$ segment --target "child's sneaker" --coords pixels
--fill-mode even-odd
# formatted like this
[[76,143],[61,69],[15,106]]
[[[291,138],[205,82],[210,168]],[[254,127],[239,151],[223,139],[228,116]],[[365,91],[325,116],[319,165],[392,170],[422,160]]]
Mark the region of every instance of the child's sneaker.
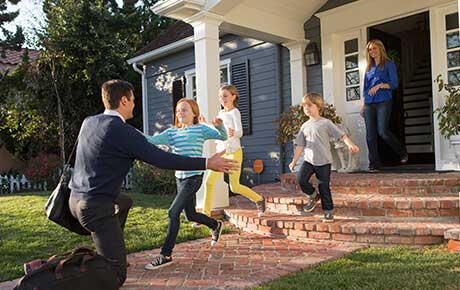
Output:
[[168,265],[172,263],[172,257],[170,256],[166,256],[161,254],[157,256],[152,260],[152,261],[144,266],[145,269],[148,270],[154,270]]
[[333,222],[334,220],[334,216],[332,212],[327,212],[329,213],[324,213],[324,219],[323,217],[322,222],[329,223],[329,222]]
[[216,229],[212,231],[212,235],[211,246],[212,246],[216,245],[219,240],[224,226],[222,221],[217,221],[218,224]]
[[304,211],[307,212],[312,212],[316,206],[317,203],[320,199],[320,195],[316,192],[311,195],[307,195],[308,197],[308,198],[307,202],[303,208]]
[[258,217],[260,217],[264,215],[266,210],[266,206],[265,199],[264,197],[261,201],[256,202],[256,204],[258,211]]

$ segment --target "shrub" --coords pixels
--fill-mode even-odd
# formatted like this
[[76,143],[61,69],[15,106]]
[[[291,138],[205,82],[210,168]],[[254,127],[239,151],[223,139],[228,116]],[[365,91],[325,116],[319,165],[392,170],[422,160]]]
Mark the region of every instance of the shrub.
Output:
[[48,189],[54,188],[59,180],[59,174],[61,170],[62,162],[61,158],[55,154],[40,154],[37,156],[32,158],[27,162],[27,166],[24,174],[30,182],[40,183],[46,181]]
[[[302,105],[298,104],[299,105],[291,106],[287,112],[283,112],[279,121],[279,127],[277,137],[277,142],[280,144],[285,144],[291,140],[294,140],[298,133],[303,123],[307,121],[310,118],[304,113]],[[341,124],[342,120],[336,113],[336,109],[333,105],[325,103],[323,108],[321,111],[321,116],[327,119],[329,119],[335,124]]]
[[132,168],[132,186],[135,191],[140,193],[149,194],[157,194],[161,195],[174,194],[176,193],[176,185],[175,180],[174,171],[161,169],[155,167],[144,163],[139,161],[135,161]]

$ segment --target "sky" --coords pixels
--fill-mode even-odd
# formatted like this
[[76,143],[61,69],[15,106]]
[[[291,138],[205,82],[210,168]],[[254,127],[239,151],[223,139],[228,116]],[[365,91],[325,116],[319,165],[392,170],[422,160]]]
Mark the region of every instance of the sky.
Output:
[[[40,24],[43,24],[43,14],[41,5],[42,5],[43,0],[22,0],[16,5],[11,5],[8,1],[8,11],[19,11],[19,16],[12,22],[6,25],[7,29],[11,31],[15,31],[16,24],[22,26],[26,34],[32,34],[34,28],[40,27]],[[123,0],[117,0],[118,4],[122,5]],[[31,40],[30,37],[26,39]]]

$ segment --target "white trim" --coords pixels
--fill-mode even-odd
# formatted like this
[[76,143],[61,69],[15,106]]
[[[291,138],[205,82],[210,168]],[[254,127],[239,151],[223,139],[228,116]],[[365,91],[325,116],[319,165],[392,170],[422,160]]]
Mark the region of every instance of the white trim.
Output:
[[194,35],[189,37],[185,38],[167,45],[161,47],[143,54],[127,60],[128,64],[139,63],[144,63],[173,53],[177,51],[182,50],[189,47],[192,47],[194,43]]
[[[196,74],[196,70],[197,69],[194,68],[184,71],[184,75],[186,80],[186,97],[189,98],[189,96],[193,95],[193,88],[192,86],[193,82],[193,78]],[[222,69],[225,65],[227,69],[228,81],[229,85],[231,82],[230,66],[231,60],[232,59],[228,58],[220,61],[220,69]]]

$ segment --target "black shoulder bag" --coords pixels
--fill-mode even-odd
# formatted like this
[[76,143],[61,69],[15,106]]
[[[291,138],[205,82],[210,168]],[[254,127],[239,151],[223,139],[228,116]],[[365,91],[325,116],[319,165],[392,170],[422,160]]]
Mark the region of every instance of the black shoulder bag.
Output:
[[48,199],[45,208],[47,217],[52,221],[66,228],[71,231],[80,235],[90,235],[90,232],[83,227],[76,218],[74,218],[70,211],[69,204],[69,200],[71,191],[68,186],[71,178],[71,161],[76,149],[78,141],[76,141],[73,148],[68,160],[65,165],[59,182],[54,190]]

